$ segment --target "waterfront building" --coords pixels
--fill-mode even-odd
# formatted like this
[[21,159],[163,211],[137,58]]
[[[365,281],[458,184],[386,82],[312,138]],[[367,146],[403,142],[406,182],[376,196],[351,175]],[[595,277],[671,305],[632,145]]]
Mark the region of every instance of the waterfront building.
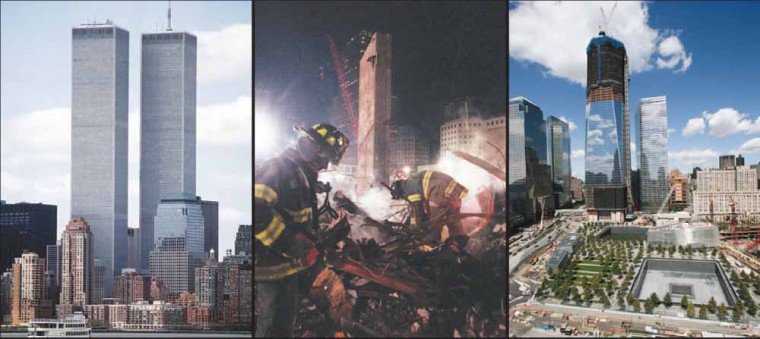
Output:
[[21,257],[16,258],[12,268],[13,272],[12,283],[12,324],[15,326],[23,326],[29,323],[30,320],[36,318],[48,318],[52,316],[52,304],[45,294],[44,275],[46,264],[44,258],[40,258],[36,252],[27,252],[22,253]]
[[[93,235],[89,223],[82,218],[74,218],[67,224],[65,229],[62,234],[61,241],[62,282],[60,298],[60,304],[64,305],[81,306],[92,303],[94,264]],[[70,313],[66,312],[62,315],[59,309],[59,318],[64,317]]]
[[57,217],[57,206],[38,203],[29,203],[23,202],[10,205],[3,200],[0,204],[0,273],[11,268],[15,258],[20,257],[25,250],[37,253],[46,253],[46,245],[56,245],[57,229],[56,221]]
[[155,229],[155,249],[151,251],[150,270],[152,276],[159,278],[166,285],[171,300],[175,298],[183,291],[194,292],[194,278],[195,268],[202,266],[204,257],[204,223],[201,206],[194,195],[175,193],[164,197],[158,206],[154,221]]
[[150,300],[151,288],[151,277],[146,275],[142,275],[134,269],[123,269],[121,275],[114,278],[114,297],[118,299],[120,303],[128,304],[135,303],[139,301],[146,301]]
[[252,247],[252,225],[239,225],[238,232],[236,233],[235,244],[235,255],[246,254],[253,254]]
[[669,187],[666,173],[668,168],[667,99],[664,95],[659,97],[642,98],[639,102],[639,158],[641,206],[640,210],[649,213],[656,213],[669,193]]
[[84,218],[88,222],[90,230],[97,239],[92,245],[94,256],[100,258],[106,268],[105,277],[106,288],[105,296],[111,296],[112,276],[127,265],[128,179],[128,138],[129,32],[108,22],[104,24],[89,24],[72,28],[72,38],[71,175],[71,218]]
[[195,197],[196,183],[196,107],[197,39],[193,34],[168,30],[166,31],[142,34],[141,65],[141,86],[140,180],[140,208],[141,268],[149,267],[150,253],[154,249],[155,231],[154,218],[161,198],[176,192],[183,192]]
[[208,253],[213,249],[219,250],[218,238],[219,240],[219,209],[217,201],[202,200],[201,197],[196,197],[200,203],[204,221],[204,253]]

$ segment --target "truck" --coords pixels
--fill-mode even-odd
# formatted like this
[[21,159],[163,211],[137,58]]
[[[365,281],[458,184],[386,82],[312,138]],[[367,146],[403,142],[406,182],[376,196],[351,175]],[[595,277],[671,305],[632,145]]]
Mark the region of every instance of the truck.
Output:
[[530,260],[530,263],[531,265],[535,265],[537,263],[538,259],[539,258],[535,255],[533,255]]

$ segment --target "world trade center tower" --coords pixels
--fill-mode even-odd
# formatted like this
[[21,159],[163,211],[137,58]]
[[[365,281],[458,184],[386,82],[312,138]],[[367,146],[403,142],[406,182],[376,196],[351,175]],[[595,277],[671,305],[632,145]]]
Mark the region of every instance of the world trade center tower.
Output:
[[74,27],[72,31],[72,110],[71,191],[71,218],[83,218],[91,227],[94,257],[99,258],[106,268],[104,280],[106,295],[110,297],[114,272],[120,273],[127,263],[127,254],[128,176],[128,106],[129,32],[108,22],[104,24],[91,24]]
[[586,132],[585,168],[587,208],[590,218],[611,219],[622,222],[627,208],[632,203],[630,177],[630,149],[628,95],[628,62],[625,46],[619,41],[606,35],[602,30],[598,36],[592,39],[587,46]]
[[154,248],[154,220],[160,200],[170,194],[177,192],[195,196],[196,180],[196,62],[197,38],[189,33],[168,31],[142,34],[141,79],[141,132],[140,155],[140,202],[141,268],[149,268],[149,254]]

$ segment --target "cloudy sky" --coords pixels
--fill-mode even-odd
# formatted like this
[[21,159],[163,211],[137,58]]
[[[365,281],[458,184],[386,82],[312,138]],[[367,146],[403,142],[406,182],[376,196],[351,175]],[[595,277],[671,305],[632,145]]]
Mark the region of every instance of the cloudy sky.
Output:
[[591,39],[598,34],[598,26],[603,23],[600,6],[609,16],[607,34],[625,43],[631,76],[630,90],[631,134],[633,167],[638,169],[638,103],[641,98],[663,95],[667,97],[669,167],[691,172],[693,166],[718,167],[718,155],[742,153],[748,165],[760,162],[760,70],[756,63],[760,58],[760,45],[755,37],[760,33],[760,26],[755,20],[760,8],[760,3],[746,2],[636,2],[620,1],[612,13],[615,2],[509,2],[509,97],[525,96],[542,108],[545,116],[554,115],[568,121],[571,129],[572,175],[584,179],[586,47]]
[[[25,201],[58,205],[58,231],[60,235],[70,215],[71,93],[71,27],[96,20],[101,23],[107,19],[130,32],[129,144],[129,227],[139,227],[139,131],[140,83],[140,34],[163,30],[166,26],[166,1],[156,2],[2,2],[1,29],[1,98],[0,197],[10,203]],[[239,224],[251,224],[252,130],[252,23],[250,2],[172,2],[172,28],[176,31],[188,31],[198,37],[197,138],[197,194],[208,200],[219,201],[220,254],[234,247],[234,238]]]

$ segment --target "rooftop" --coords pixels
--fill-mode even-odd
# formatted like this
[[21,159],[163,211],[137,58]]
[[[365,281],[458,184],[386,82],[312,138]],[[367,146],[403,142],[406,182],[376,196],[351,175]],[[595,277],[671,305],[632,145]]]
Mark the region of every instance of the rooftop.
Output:
[[599,36],[592,38],[587,47],[587,52],[588,54],[593,46],[603,45],[608,43],[612,45],[613,47],[618,48],[625,50],[625,47],[623,43],[616,39],[608,37],[603,31],[599,33]]

